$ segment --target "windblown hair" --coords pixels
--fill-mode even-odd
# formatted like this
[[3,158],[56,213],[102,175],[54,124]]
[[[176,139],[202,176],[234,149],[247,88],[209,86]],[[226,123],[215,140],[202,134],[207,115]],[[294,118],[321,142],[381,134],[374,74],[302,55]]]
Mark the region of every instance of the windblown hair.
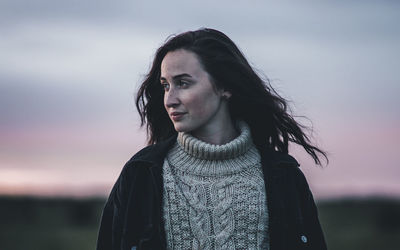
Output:
[[276,93],[270,84],[268,80],[262,80],[253,69],[239,49],[230,38],[221,32],[213,29],[204,28],[194,31],[185,32],[169,38],[157,51],[151,68],[140,88],[136,97],[136,106],[141,118],[141,126],[147,125],[148,144],[155,144],[177,133],[164,107],[163,101],[164,91],[160,83],[161,65],[162,60],[168,52],[183,49],[195,53],[206,71],[211,77],[211,81],[218,87],[233,94],[229,100],[229,108],[231,117],[235,120],[243,120],[249,125],[255,145],[259,147],[268,147],[288,154],[289,141],[302,146],[309,155],[314,159],[315,163],[321,165],[319,154],[324,156],[327,161],[327,154],[312,144],[304,130],[307,128],[296,122],[289,111],[287,101]]

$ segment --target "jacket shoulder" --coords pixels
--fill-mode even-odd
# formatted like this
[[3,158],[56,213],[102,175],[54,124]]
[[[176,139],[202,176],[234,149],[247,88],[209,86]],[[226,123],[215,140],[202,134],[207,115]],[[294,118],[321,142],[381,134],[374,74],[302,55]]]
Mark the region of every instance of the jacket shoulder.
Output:
[[109,200],[121,200],[120,203],[121,203],[125,200],[120,197],[126,197],[128,191],[133,182],[140,176],[147,173],[146,169],[153,164],[154,161],[161,160],[156,156],[159,150],[157,144],[147,146],[140,150],[136,153],[126,162],[121,171],[118,178],[115,183],[110,193]]
[[139,161],[143,159],[147,159],[149,154],[151,154],[153,150],[156,146],[154,143],[153,145],[149,145],[141,149],[137,152],[129,159],[127,163],[133,162],[135,161]]
[[132,165],[132,163],[137,162],[146,162],[154,164],[160,164],[163,160],[167,154],[167,153],[176,141],[176,136],[172,136],[172,137],[158,143],[146,146],[131,157],[131,158],[127,163],[127,165]]
[[264,151],[263,156],[269,163],[272,167],[280,167],[278,168],[293,167],[298,168],[300,165],[296,159],[292,156],[289,154],[282,152],[268,149]]

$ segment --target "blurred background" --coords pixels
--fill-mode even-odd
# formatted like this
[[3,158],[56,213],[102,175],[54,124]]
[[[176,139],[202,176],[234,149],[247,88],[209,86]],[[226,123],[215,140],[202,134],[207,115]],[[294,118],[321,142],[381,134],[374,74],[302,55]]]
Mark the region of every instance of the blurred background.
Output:
[[145,130],[139,128],[139,119],[134,104],[134,96],[142,79],[149,69],[155,51],[169,35],[205,27],[215,28],[224,32],[237,44],[260,74],[270,79],[273,87],[291,103],[294,114],[300,116],[299,121],[312,128],[314,141],[329,153],[330,164],[323,168],[316,167],[312,160],[297,147],[291,147],[291,154],[298,159],[306,175],[319,207],[321,220],[330,249],[400,249],[400,168],[397,157],[400,153],[400,40],[400,2],[391,0],[283,1],[193,1],[93,0],[18,0],[0,0],[0,249],[94,249],[98,224],[103,204],[124,163],[136,152],[146,144]]

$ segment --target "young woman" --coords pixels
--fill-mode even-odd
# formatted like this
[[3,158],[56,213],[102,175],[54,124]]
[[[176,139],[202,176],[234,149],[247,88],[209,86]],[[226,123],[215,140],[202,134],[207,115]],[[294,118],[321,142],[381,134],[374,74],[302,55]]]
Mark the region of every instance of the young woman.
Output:
[[97,245],[97,250],[108,249],[277,249],[327,249],[311,192],[296,160],[288,154],[288,143],[292,142],[301,145],[317,164],[321,164],[318,154],[326,157],[325,153],[311,144],[301,125],[296,122],[287,110],[287,104],[271,87],[256,74],[236,45],[224,33],[211,29],[202,29],[183,33],[171,38],[157,50],[151,69],[139,90],[136,101],[143,125],[147,126],[149,145],[131,158],[126,164],[112,190],[103,212]]

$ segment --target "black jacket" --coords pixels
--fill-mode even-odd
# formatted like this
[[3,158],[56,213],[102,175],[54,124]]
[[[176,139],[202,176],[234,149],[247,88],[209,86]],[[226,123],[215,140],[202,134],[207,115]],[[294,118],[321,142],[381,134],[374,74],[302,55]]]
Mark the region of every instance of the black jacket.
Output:
[[[97,250],[166,249],[166,242],[162,214],[162,192],[163,188],[162,167],[164,159],[168,151],[176,141],[176,136],[164,142],[149,146],[141,150],[127,162],[112,190],[103,211],[97,242]],[[269,216],[270,250],[279,250],[311,249],[322,250],[326,249],[326,245],[319,221],[315,204],[306,180],[296,160],[289,155],[264,149],[260,150],[262,166],[266,188]]]

